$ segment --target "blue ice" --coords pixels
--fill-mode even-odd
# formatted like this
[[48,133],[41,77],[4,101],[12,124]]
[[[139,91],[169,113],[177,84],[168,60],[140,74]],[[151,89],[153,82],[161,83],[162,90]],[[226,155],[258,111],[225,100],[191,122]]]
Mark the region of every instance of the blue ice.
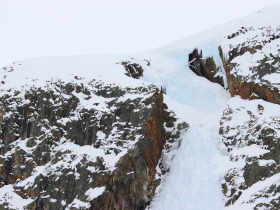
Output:
[[[180,147],[174,157],[170,171],[163,183],[161,187],[162,191],[156,195],[149,208],[153,210],[214,210],[223,209],[223,205],[221,199],[222,196],[219,181],[219,175],[212,173],[215,171],[216,165],[211,162],[211,159],[219,152],[214,142],[218,135],[218,125],[207,126],[193,125],[189,129],[183,139]],[[174,99],[184,105],[188,105],[205,114],[211,114],[218,111],[220,107],[216,100],[216,93],[214,92],[198,79],[194,79],[194,75],[188,67],[188,57],[189,51],[185,49],[164,52],[165,58],[173,58],[176,62],[176,66],[173,71],[165,74],[155,74],[151,73],[144,76],[144,80],[151,82],[160,88],[160,86],[166,86],[167,95],[172,99]],[[210,56],[212,47],[216,47],[215,43],[210,41],[209,49],[205,50],[205,56]]]
[[188,105],[204,113],[210,114],[215,112],[219,109],[219,105],[216,102],[216,97],[215,93],[200,83],[192,80],[191,76],[193,73],[188,67],[188,57],[189,51],[185,49],[180,49],[182,50],[177,50],[165,52],[165,57],[170,58],[170,57],[176,60],[175,70],[164,75],[155,74],[151,73],[144,76],[144,80],[151,82],[159,88],[162,86],[166,86],[166,93],[170,98],[178,101],[184,105]]
[[221,198],[221,191],[219,181],[219,175],[213,173],[216,167],[211,162],[211,158],[217,153],[217,149],[214,144],[211,137],[205,129],[197,126],[192,126],[188,131],[183,140],[179,150],[173,160],[171,169],[165,182],[162,187],[163,190],[155,197],[151,207],[152,210],[214,210],[223,209]]

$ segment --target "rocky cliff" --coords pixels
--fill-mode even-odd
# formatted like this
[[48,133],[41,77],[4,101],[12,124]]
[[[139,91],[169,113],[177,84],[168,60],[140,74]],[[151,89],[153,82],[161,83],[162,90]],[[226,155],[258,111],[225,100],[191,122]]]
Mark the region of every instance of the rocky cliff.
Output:
[[252,209],[279,209],[279,202],[280,194],[279,194],[277,178],[279,174],[279,145],[280,141],[279,134],[279,105],[269,103],[262,100],[254,100],[245,102],[240,98],[232,98],[229,102],[227,107],[220,122],[220,139],[225,145],[233,167],[226,173],[222,181],[222,186],[226,199],[225,205],[228,206],[237,203],[238,205],[243,204],[243,208]]
[[[163,96],[155,86],[144,84],[132,87],[123,86],[92,78],[88,80],[78,76],[72,76],[71,82],[67,82],[60,79],[52,78],[45,80],[43,86],[34,86],[11,88],[6,86],[6,81],[12,72],[17,71],[16,67],[3,68],[5,75],[2,82],[1,110],[0,179],[1,196],[0,209],[127,209],[144,209],[153,197],[156,189],[160,182],[159,176],[155,179],[156,172],[160,173],[160,169],[156,170],[164,148],[170,142],[177,142],[180,138],[180,134],[187,130],[187,124],[177,125],[175,115],[163,102]],[[131,69],[135,66],[141,70],[141,66],[137,64],[130,65],[122,63],[132,77],[137,78],[142,74],[136,75]],[[168,133],[165,128],[174,130],[175,134]]]
[[[274,103],[280,104],[279,85],[279,81],[272,78],[279,74],[279,48],[280,28],[278,27],[273,28],[268,26],[269,27],[253,28],[242,28],[238,31],[228,36],[228,40],[234,39],[238,39],[238,41],[233,41],[235,44],[230,46],[231,49],[228,53],[228,59],[224,58],[222,50],[220,47],[220,54],[223,61],[223,66],[226,71],[229,88],[232,96],[239,95],[244,99],[262,99]],[[243,38],[239,38],[239,36],[248,38],[246,40]]]
[[[220,57],[222,61],[222,67],[215,63],[213,57],[208,57],[203,59],[203,50],[199,53],[197,49],[189,54],[190,68],[193,72],[200,76],[202,76],[213,82],[217,83],[224,87],[224,82],[222,78],[219,74],[221,67],[225,72],[229,90],[232,97],[238,95],[239,95],[244,99],[262,99],[269,102],[280,104],[279,86],[278,75],[280,66],[279,49],[280,28],[268,26],[267,27],[255,28],[252,27],[248,28],[242,27],[237,31],[231,34],[227,35],[218,48]],[[223,52],[223,48],[230,49],[225,52]]]

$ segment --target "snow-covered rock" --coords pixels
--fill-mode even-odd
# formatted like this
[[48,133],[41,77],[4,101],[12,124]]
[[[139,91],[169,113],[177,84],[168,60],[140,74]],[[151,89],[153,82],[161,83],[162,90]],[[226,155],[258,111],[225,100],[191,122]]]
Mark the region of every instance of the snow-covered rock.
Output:
[[239,97],[235,97],[230,99],[222,117],[220,123],[220,140],[225,144],[228,155],[231,162],[234,167],[230,168],[223,178],[222,183],[223,191],[225,195],[226,202],[226,206],[233,204],[229,209],[259,209],[263,208],[270,209],[279,209],[278,203],[280,198],[280,194],[277,189],[279,178],[280,166],[280,158],[279,154],[280,150],[280,112],[279,105],[274,104],[261,100],[243,100]]
[[[126,69],[117,60],[106,70],[106,65],[96,66],[98,62],[91,57],[83,56],[78,56],[70,59],[66,57],[37,59],[16,63],[1,70],[4,76],[1,86],[1,105],[0,184],[1,190],[0,206],[12,209],[18,208],[79,209],[94,209],[114,208],[124,201],[123,208],[128,209],[140,208],[152,199],[155,189],[159,185],[161,172],[154,183],[157,166],[165,141],[170,141],[170,148],[180,137],[182,132],[187,128],[187,124],[177,122],[175,116],[163,102],[163,96],[154,85],[126,76]],[[104,189],[98,194],[93,192],[99,189]],[[103,62],[109,62],[106,56]],[[164,165],[166,171],[169,165]]]
[[[92,55],[39,58],[16,62],[0,70],[0,117],[1,125],[0,160],[0,207],[12,209],[20,208],[59,209],[186,209],[277,209],[279,201],[279,134],[280,99],[279,94],[280,74],[279,69],[280,31],[280,5],[265,8],[246,17],[226,23],[178,41],[153,50],[127,55]],[[164,90],[165,96],[158,90]]]

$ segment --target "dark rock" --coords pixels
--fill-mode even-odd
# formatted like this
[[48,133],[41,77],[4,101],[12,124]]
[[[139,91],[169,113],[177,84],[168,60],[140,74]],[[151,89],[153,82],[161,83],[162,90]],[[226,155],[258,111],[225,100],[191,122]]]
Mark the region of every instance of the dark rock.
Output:
[[189,54],[189,60],[190,64],[189,68],[196,74],[199,76],[201,76],[207,78],[209,81],[220,84],[223,88],[224,86],[224,82],[222,77],[220,76],[215,76],[220,70],[216,65],[212,57],[206,59],[202,59],[202,52],[201,50],[200,54],[196,48],[192,53]]
[[[143,71],[144,73],[143,67],[136,63],[130,63],[130,61],[125,61],[127,62],[123,61],[125,62],[121,62],[121,65],[123,65],[127,73],[124,73],[128,76],[133,78],[138,79],[143,76]],[[150,65],[149,61],[148,63],[148,67]]]

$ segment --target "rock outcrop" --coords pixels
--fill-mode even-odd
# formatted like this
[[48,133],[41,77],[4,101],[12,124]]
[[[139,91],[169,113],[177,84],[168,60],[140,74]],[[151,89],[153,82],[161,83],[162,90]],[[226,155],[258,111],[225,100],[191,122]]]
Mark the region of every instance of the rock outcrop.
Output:
[[[125,61],[121,62],[121,65],[123,65],[126,71],[125,75],[126,75],[133,78],[138,79],[142,77],[143,75],[144,70],[143,70],[142,66],[137,63],[136,62],[132,63],[129,61]],[[147,64],[149,67],[150,63],[151,62],[147,61],[148,64]]]
[[224,86],[224,82],[223,77],[218,75],[218,74],[221,70],[220,68],[216,66],[216,64],[213,59],[213,57],[208,57],[210,58],[203,59],[202,53],[203,53],[201,49],[200,54],[196,48],[192,53],[189,54],[189,68],[195,73],[199,76],[201,76],[207,78],[209,81],[220,84],[223,88]]
[[153,101],[153,107],[151,112],[141,130],[142,135],[139,141],[135,144],[134,148],[129,150],[116,164],[116,170],[113,171],[106,185],[106,193],[105,193],[97,199],[91,202],[91,209],[145,209],[146,205],[150,202],[153,197],[156,188],[160,182],[159,180],[155,181],[156,167],[161,156],[162,149],[165,143],[164,116],[166,113],[163,104],[163,98],[162,94],[155,92],[152,99]]
[[[242,199],[243,205],[245,209],[257,209],[264,207],[267,209],[279,209],[280,196],[278,179],[276,174],[280,174],[280,160],[279,156],[280,148],[280,137],[278,132],[280,123],[278,105],[269,103],[262,100],[245,101],[237,97],[230,100],[228,106],[225,110],[222,118],[220,122],[220,139],[224,144],[228,155],[233,166],[225,175],[222,181],[222,187],[226,199],[225,206],[233,205],[238,199]],[[271,109],[278,110],[271,113]],[[242,194],[246,194],[244,198],[241,197]]]
[[[0,203],[0,208],[17,209],[15,208],[36,209],[133,209],[137,210],[144,209],[152,199],[160,182],[159,175],[168,169],[161,158],[163,151],[167,151],[166,144],[170,148],[174,142],[178,142],[180,136],[189,126],[185,123],[178,124],[174,114],[163,102],[163,95],[155,86],[143,84],[137,87],[122,87],[99,80],[93,79],[89,82],[81,77],[73,76],[73,82],[67,83],[59,79],[53,79],[45,82],[45,86],[41,88],[33,87],[18,89],[5,89],[5,80],[2,84],[2,90],[6,93],[1,99],[1,112],[0,177],[0,189],[6,192]],[[163,170],[157,169],[160,160]],[[136,65],[137,69],[142,69],[141,65]]]
[[[244,99],[262,99],[269,102],[280,104],[279,81],[273,79],[274,75],[279,72],[280,59],[278,46],[280,35],[280,28],[263,27],[261,28],[243,28],[238,31],[228,36],[229,41],[235,44],[227,44],[230,46],[230,50],[226,56],[220,46],[219,50],[221,59],[222,58],[224,69],[226,70],[227,80],[231,96],[239,95]],[[245,36],[250,33],[250,37],[246,39],[240,39],[241,35]],[[234,39],[238,39],[237,43]]]
[[[279,48],[280,28],[263,27],[261,28],[247,28],[243,27],[235,33],[227,36],[227,40],[222,42],[222,46],[219,46],[219,52],[226,75],[228,86],[231,96],[239,95],[244,99],[262,99],[269,102],[280,104],[279,81],[273,78],[279,71],[280,65]],[[224,87],[224,82],[222,77],[217,73],[221,70],[216,64],[212,56],[203,60],[203,52],[201,49],[200,54],[196,48],[192,53],[189,54],[190,69],[199,76],[203,76],[212,82],[217,83]],[[223,52],[223,48],[231,48],[228,52]],[[244,35],[244,39],[240,38]]]

